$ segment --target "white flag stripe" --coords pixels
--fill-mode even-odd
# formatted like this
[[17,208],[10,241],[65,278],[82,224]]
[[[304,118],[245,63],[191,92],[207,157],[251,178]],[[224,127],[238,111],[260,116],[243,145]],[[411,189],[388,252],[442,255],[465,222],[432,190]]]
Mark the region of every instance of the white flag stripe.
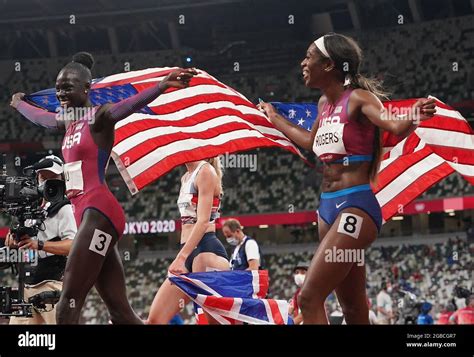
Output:
[[182,89],[168,93],[163,93],[148,105],[151,107],[156,107],[162,105],[168,104],[171,102],[179,101],[185,99],[207,94],[214,95],[219,94],[226,95],[240,98],[232,90],[215,85],[209,84],[204,84],[195,86]]
[[474,166],[467,164],[463,164],[455,163],[450,161],[446,161],[452,168],[456,170],[459,174],[469,176],[473,176],[474,178]]
[[125,119],[118,122],[115,127],[116,130],[128,124],[147,119],[169,121],[178,121],[189,118],[209,109],[233,109],[240,112],[245,115],[256,115],[261,117],[268,121],[268,120],[258,109],[242,105],[236,105],[229,101],[217,101],[219,102],[205,103],[201,103],[167,114],[146,114],[136,113],[131,115]]
[[271,310],[271,309],[268,302],[264,298],[262,301],[265,307],[269,321],[270,324],[275,324]]
[[[210,293],[214,296],[220,297],[221,295],[219,294],[213,289],[206,284],[201,281],[197,279],[190,278],[185,276],[182,276],[183,279],[189,281],[190,281],[197,286]],[[178,277],[176,275],[169,273],[169,276],[176,277]]]
[[[379,173],[389,165],[398,159],[402,154],[406,140],[407,139],[404,139],[394,147],[392,147],[389,158],[381,161],[379,171]],[[411,152],[411,153],[416,152],[424,148],[425,144],[421,138],[417,146]]]
[[289,307],[288,301],[284,300],[276,300],[280,314],[281,314],[283,321],[288,321],[288,305]]
[[397,144],[393,148],[390,152],[390,159],[396,158],[400,156],[402,154],[405,142],[406,142],[407,138],[405,138]]
[[240,310],[242,305],[243,299],[241,298],[234,298],[233,304],[231,308],[230,312],[238,315],[239,313],[240,315]]
[[[207,309],[203,309],[215,319],[222,325],[229,325],[232,323],[226,319],[218,313],[212,310],[213,309],[209,309],[205,308]],[[195,303],[201,306],[203,306],[204,305],[207,297],[206,295],[198,294],[197,295],[195,299],[193,299],[189,296]]]
[[397,157],[393,157],[393,158],[386,159],[382,161],[381,161],[379,169],[379,173],[387,167],[388,165],[397,160]]
[[120,73],[118,74],[108,76],[99,81],[94,84],[99,83],[103,84],[132,78],[150,74],[157,73],[170,69],[174,69],[178,67],[164,67],[162,68],[153,68],[134,71]]
[[[208,72],[200,71],[206,76],[210,79],[214,80],[220,84],[225,86],[226,87],[230,88],[225,84],[217,79],[213,76],[207,73]],[[244,99],[248,101],[248,100],[244,95],[237,91],[235,91],[236,95],[240,96],[243,100]]]
[[416,132],[419,137],[427,144],[447,146],[458,148],[468,149],[472,150],[474,147],[474,135],[462,133],[454,131],[449,131],[430,128],[418,128]]
[[382,207],[391,200],[392,200],[395,195],[403,191],[417,179],[436,167],[445,162],[445,160],[436,154],[433,153],[410,167],[386,186],[376,194],[376,197],[381,207]]
[[436,106],[435,108],[436,110],[436,115],[444,116],[449,117],[463,121],[465,121],[465,119],[458,111],[454,110],[447,109]]
[[260,277],[259,272],[255,270],[251,270],[252,274],[252,278],[253,294],[253,298],[257,298],[260,291]]
[[[265,136],[256,131],[245,129],[232,132],[220,134],[219,136],[211,139],[200,139],[192,138],[171,143],[167,145],[158,148],[149,153],[126,168],[132,178],[137,176],[165,158],[176,153],[185,151],[194,150],[211,145],[221,145],[233,140],[244,138],[265,138]],[[285,140],[274,140],[267,138],[266,139],[284,146],[294,147],[291,143]]]
[[266,127],[252,124],[244,120],[237,116],[231,116],[228,115],[224,116],[220,116],[198,124],[188,127],[180,127],[172,126],[151,128],[151,129],[141,131],[123,140],[114,146],[114,150],[117,154],[121,155],[136,146],[139,145],[145,141],[151,139],[155,139],[164,136],[180,133],[186,133],[191,134],[202,133],[214,128],[227,124],[238,123],[242,123],[247,125],[263,134],[279,136],[282,139],[286,139],[279,131],[273,128]]

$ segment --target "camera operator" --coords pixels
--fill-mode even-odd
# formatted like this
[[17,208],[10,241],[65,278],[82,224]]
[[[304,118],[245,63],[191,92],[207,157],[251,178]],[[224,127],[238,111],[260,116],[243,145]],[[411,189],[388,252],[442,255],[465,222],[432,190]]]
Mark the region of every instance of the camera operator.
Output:
[[[52,203],[43,199],[42,207],[46,212],[46,217],[40,230],[35,238],[27,235],[16,237],[9,232],[5,241],[5,245],[12,248],[37,250],[38,261],[36,265],[30,264],[25,267],[25,282],[24,297],[25,301],[37,294],[49,291],[62,291],[62,279],[66,263],[66,258],[71,248],[77,229],[72,207],[64,195],[62,200]],[[48,179],[63,179],[63,161],[56,156],[50,155],[40,160],[34,167],[41,167],[35,171],[39,187]],[[10,324],[56,324],[56,309],[47,304],[45,310],[33,308],[33,318],[19,317],[10,317]]]

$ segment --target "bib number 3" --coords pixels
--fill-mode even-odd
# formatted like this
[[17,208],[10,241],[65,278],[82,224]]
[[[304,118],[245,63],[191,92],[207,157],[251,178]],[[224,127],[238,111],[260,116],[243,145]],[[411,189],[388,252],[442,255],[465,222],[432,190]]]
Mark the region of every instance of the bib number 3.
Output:
[[350,236],[356,239],[358,239],[362,226],[363,221],[363,217],[356,215],[352,213],[342,213],[341,216],[337,231],[338,233],[342,233]]
[[89,249],[90,250],[103,256],[105,256],[108,250],[108,248],[112,239],[112,235],[109,234],[98,229],[95,229],[93,237],[90,244]]

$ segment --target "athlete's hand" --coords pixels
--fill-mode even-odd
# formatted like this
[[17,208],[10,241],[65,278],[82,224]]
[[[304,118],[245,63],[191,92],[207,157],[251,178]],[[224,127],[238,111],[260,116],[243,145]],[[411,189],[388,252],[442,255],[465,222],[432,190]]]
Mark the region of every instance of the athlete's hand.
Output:
[[12,97],[10,104],[12,107],[16,109],[19,103],[24,100],[25,93],[19,92],[20,93],[15,93]]
[[413,121],[423,121],[429,119],[434,116],[435,112],[436,114],[436,108],[435,110],[436,103],[434,99],[422,98],[424,99],[418,99],[412,107],[413,117]]
[[188,272],[187,271],[185,267],[185,258],[179,255],[178,255],[169,267],[168,271],[173,274],[176,275],[184,274]]
[[274,114],[277,114],[277,112],[275,108],[272,104],[261,101],[257,106],[258,109],[267,116],[272,123],[273,123]]
[[173,71],[166,76],[159,84],[161,91],[163,92],[169,88],[176,88],[180,89],[188,87],[190,81],[192,77],[198,74],[194,68],[188,69],[184,69],[180,68]]

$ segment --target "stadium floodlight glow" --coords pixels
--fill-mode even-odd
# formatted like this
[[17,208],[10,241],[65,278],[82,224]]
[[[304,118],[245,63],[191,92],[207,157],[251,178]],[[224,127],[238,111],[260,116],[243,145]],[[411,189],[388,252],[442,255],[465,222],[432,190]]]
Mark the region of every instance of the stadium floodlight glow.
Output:
[[259,225],[259,228],[267,228],[270,226],[266,225]]
[[191,63],[192,61],[192,57],[191,56],[187,56],[185,60],[186,60],[187,63]]
[[448,213],[452,213],[456,210],[452,209],[447,209],[443,212]]
[[395,216],[391,219],[395,221],[400,221],[404,219],[404,217],[402,216]]
[[449,214],[447,215],[451,216],[455,216],[455,212],[449,212]]

